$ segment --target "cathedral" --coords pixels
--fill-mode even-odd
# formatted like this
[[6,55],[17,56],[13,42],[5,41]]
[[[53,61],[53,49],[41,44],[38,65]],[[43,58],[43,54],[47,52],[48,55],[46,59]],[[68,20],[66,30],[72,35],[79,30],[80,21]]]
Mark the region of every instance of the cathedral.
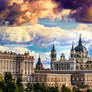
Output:
[[81,34],[78,42],[78,44],[75,48],[72,42],[72,47],[70,52],[70,56],[68,60],[66,59],[64,54],[62,53],[60,57],[60,60],[57,60],[57,55],[54,44],[53,43],[53,47],[51,53],[51,70],[73,70],[71,71],[76,70],[92,70],[92,61],[90,57],[88,56],[88,52],[85,46],[83,46],[82,39],[81,38]]

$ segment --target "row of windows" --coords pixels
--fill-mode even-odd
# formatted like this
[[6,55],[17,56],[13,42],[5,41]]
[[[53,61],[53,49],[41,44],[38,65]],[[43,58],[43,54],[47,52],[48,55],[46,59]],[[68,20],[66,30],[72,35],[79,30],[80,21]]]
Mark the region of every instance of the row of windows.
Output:
[[73,76],[72,80],[77,81],[75,80],[79,81],[77,80],[82,81],[85,79],[77,77],[74,78]]
[[70,69],[70,64],[65,64],[61,63],[63,64],[57,64],[55,65],[55,69],[58,70]]
[[[48,86],[52,87],[57,86],[62,87],[62,85],[66,85],[66,82],[65,84],[63,83],[64,84],[56,83],[54,84],[48,84]],[[71,83],[67,83],[67,85],[71,85]]]
[[44,82],[48,81],[46,82],[63,82],[70,81],[70,79],[66,78],[46,78],[48,79],[40,77],[35,77],[35,79],[34,77],[32,81],[37,81]]

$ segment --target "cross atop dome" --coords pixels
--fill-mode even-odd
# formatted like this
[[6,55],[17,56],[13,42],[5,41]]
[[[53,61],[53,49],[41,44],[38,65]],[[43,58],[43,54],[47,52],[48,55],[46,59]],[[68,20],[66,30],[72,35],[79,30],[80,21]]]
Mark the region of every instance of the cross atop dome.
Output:
[[72,47],[71,51],[75,50],[74,49],[74,43],[72,41]]
[[79,42],[79,46],[82,46],[81,34],[80,35]]

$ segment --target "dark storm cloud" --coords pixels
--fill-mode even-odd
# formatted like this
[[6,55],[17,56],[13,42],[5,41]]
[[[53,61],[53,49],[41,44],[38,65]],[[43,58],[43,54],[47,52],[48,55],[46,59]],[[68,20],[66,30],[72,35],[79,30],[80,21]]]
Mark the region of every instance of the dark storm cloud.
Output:
[[[28,23],[30,24],[34,24],[38,22],[38,18],[45,18],[47,17],[52,19],[59,18],[56,16],[64,10],[68,10],[69,8],[70,12],[70,13],[65,12],[64,15],[67,14],[70,19],[74,19],[76,21],[83,22],[92,23],[92,0],[0,0],[0,25],[6,24],[9,23],[9,25],[11,25],[15,26],[24,24]],[[63,16],[62,14],[61,16]],[[7,20],[8,22],[6,22]],[[53,17],[55,18],[52,18]]]
[[61,9],[62,11],[62,8],[67,9],[71,9],[72,13],[70,13],[69,17],[74,19],[75,21],[88,23],[92,23],[92,0],[55,0],[55,2],[57,2],[59,6],[58,5],[59,11]]
[[92,3],[90,3],[82,7],[77,10],[76,11],[75,13],[70,16],[73,18],[75,18],[76,21],[87,23],[92,23]]
[[59,7],[61,7],[62,9],[62,7],[66,9],[74,9],[72,10],[77,9],[80,7],[84,7],[83,6],[88,4],[92,2],[92,0],[53,0],[58,3],[59,3]]
[[0,11],[1,11],[8,7],[8,1],[10,0],[0,0]]

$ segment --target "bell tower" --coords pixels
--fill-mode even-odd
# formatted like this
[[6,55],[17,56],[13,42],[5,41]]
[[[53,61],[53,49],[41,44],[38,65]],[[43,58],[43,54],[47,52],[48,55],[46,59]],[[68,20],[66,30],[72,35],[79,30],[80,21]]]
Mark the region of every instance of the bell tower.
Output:
[[56,61],[56,56],[57,58],[55,47],[53,43],[53,47],[51,53],[51,70],[54,70],[55,69],[55,65],[54,64]]
[[74,56],[75,52],[74,47],[74,43],[72,41],[72,45],[71,54],[71,58],[74,58],[75,54]]

